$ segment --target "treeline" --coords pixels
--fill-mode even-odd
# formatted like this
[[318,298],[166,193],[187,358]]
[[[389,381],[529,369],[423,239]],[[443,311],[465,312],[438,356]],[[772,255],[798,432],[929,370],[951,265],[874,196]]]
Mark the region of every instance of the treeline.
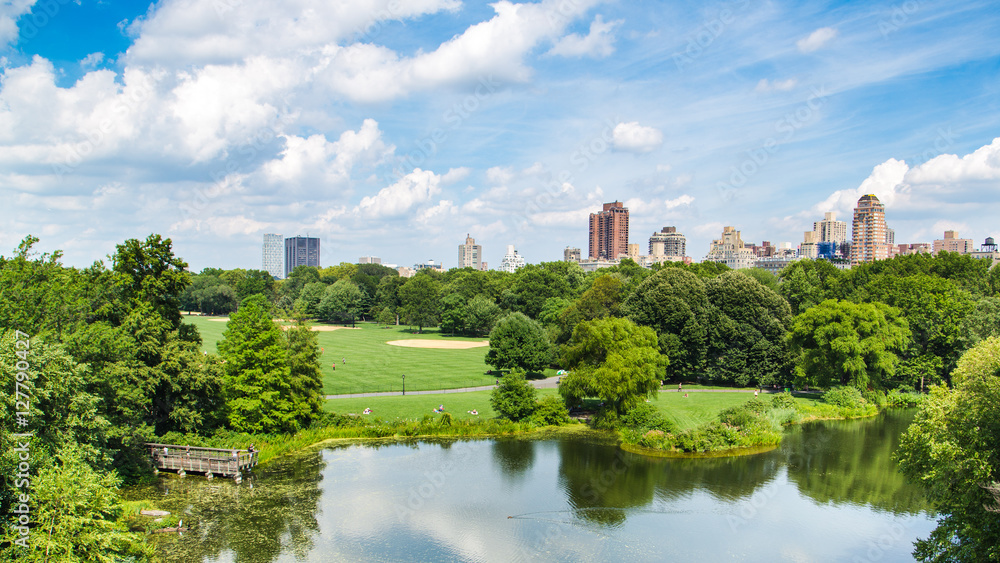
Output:
[[[10,258],[0,256],[0,380],[2,404],[0,411],[0,472],[9,477],[21,473],[23,480],[5,479],[0,494],[0,519],[4,527],[0,555],[21,561],[48,560],[145,560],[150,552],[141,535],[131,534],[119,519],[120,509],[115,491],[119,483],[134,483],[153,474],[144,443],[170,432],[208,435],[218,431],[258,433],[292,433],[309,426],[321,413],[322,396],[316,335],[303,324],[284,331],[271,320],[272,305],[260,291],[267,287],[258,276],[248,276],[236,286],[248,294],[228,324],[216,356],[201,352],[201,339],[195,326],[182,323],[181,300],[192,281],[185,262],[173,254],[171,241],[152,234],[145,241],[130,239],[117,246],[108,266],[100,261],[85,269],[63,267],[60,253],[37,255],[32,249],[38,238],[27,237]],[[15,542],[29,538],[30,550]]]

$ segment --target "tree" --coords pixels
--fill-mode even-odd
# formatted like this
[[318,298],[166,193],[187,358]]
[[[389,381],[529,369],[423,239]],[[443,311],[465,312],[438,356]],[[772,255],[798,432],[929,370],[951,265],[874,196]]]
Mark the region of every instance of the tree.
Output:
[[[788,302],[791,307],[792,313],[796,315],[822,301],[822,283],[815,269],[792,268],[788,274],[780,281],[779,292]],[[792,267],[789,266],[786,271]]]
[[225,360],[226,400],[230,427],[237,431],[255,433],[283,432],[297,430],[293,405],[289,398],[291,389],[289,383],[290,373],[286,357],[286,348],[282,331],[271,319],[266,299],[261,295],[253,295],[243,302],[238,312],[231,316],[218,347],[221,357]]
[[499,384],[491,391],[490,403],[494,411],[500,416],[515,421],[526,418],[532,414],[536,407],[535,398],[538,391],[525,379],[524,370],[515,368],[502,377]]
[[666,267],[644,281],[627,299],[623,307],[627,316],[637,324],[653,328],[657,332],[660,351],[671,359],[665,375],[669,378],[689,377],[704,370],[708,349],[708,333],[712,307],[708,299],[704,279],[680,267]]
[[180,324],[180,297],[186,287],[190,282],[190,274],[186,270],[188,264],[173,254],[171,238],[162,239],[160,235],[150,234],[145,241],[130,239],[116,246],[116,252],[112,257],[113,271],[124,276],[123,293],[126,299],[149,302],[157,313],[172,324],[175,330]]
[[295,301],[296,305],[296,309],[308,316],[318,316],[320,303],[324,297],[328,286],[319,281],[306,283],[300,290],[298,299]]
[[71,446],[58,453],[58,463],[40,468],[37,476],[31,479],[31,520],[36,523],[26,547],[10,543],[21,537],[16,527],[4,526],[3,544],[7,547],[1,552],[4,560],[25,562],[108,563],[130,560],[134,561],[147,560],[153,556],[153,547],[145,542],[144,534],[131,532],[115,517],[122,511],[117,495],[120,479],[114,474],[94,471]]
[[547,334],[538,322],[532,320],[522,313],[510,313],[499,320],[490,334],[490,349],[486,356],[486,363],[498,370],[518,368],[531,372],[540,372],[551,362],[551,344]]
[[320,370],[318,337],[305,322],[299,320],[298,324],[285,332],[287,347],[287,358],[289,369],[289,398],[294,419],[298,428],[307,428],[315,418],[322,414],[322,404],[324,400],[322,392],[322,374]]
[[979,343],[962,355],[953,374],[954,389],[935,386],[902,439],[897,454],[900,470],[911,480],[922,484],[942,516],[930,537],[917,541],[914,556],[921,561],[983,562],[1000,560],[1000,465],[1000,338],[993,337]]
[[894,374],[898,360],[897,353],[904,349],[910,337],[906,321],[899,317],[897,310],[881,303],[859,304],[831,299],[807,310],[795,318],[788,339],[793,353],[798,357],[796,369],[797,379],[803,383],[824,387],[836,384],[851,385],[863,391],[871,387],[880,388],[885,380]]
[[706,295],[713,308],[710,315],[706,372],[711,379],[732,382],[738,385],[765,384],[783,380],[790,374],[790,360],[785,339],[787,328],[791,322],[790,308],[785,299],[749,275],[733,269],[705,282]]
[[416,325],[421,333],[423,327],[437,325],[438,319],[440,282],[427,273],[421,272],[408,280],[405,284],[400,287],[398,292],[401,305],[402,314],[409,324]]
[[656,334],[651,328],[639,326],[627,319],[609,317],[581,322],[576,328],[564,353],[564,363],[572,370],[560,386],[560,392],[568,404],[574,404],[584,397],[595,396],[603,400],[609,410],[620,416],[647,398],[655,398],[668,359],[659,352]]
[[488,335],[492,330],[501,314],[501,308],[491,299],[482,295],[477,295],[468,301],[466,308],[466,326],[469,333],[473,335]]
[[364,298],[363,293],[354,282],[347,279],[342,279],[325,289],[322,299],[317,307],[317,311],[322,321],[332,323],[353,321],[362,311]]
[[466,300],[461,294],[454,293],[444,296],[441,300],[441,331],[446,333],[455,334],[460,334],[466,332],[467,319],[468,315],[466,304]]

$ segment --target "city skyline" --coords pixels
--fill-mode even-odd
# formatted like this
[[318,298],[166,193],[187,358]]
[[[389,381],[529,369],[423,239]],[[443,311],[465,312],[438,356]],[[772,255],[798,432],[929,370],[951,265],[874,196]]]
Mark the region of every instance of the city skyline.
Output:
[[583,222],[606,201],[619,200],[629,209],[632,241],[644,246],[648,235],[669,224],[686,235],[688,256],[700,261],[724,226],[735,226],[744,240],[802,242],[802,234],[828,211],[848,219],[860,195],[874,193],[883,204],[897,244],[929,243],[951,230],[976,243],[1000,235],[993,218],[1000,215],[1000,36],[1000,15],[992,2],[904,3],[693,2],[647,5],[591,1],[389,3],[336,5],[310,0],[289,4],[163,0],[153,5],[24,1],[0,9],[0,195],[12,211],[0,223],[0,254],[9,255],[28,233],[39,237],[38,252],[64,251],[63,263],[82,268],[113,253],[116,244],[154,232],[170,238],[191,269],[257,267],[263,233],[306,233],[324,240],[321,263],[334,264],[370,254],[401,265],[454,256],[463,233],[473,234],[488,264],[499,264],[509,243],[530,263],[558,260],[564,247],[589,248]]

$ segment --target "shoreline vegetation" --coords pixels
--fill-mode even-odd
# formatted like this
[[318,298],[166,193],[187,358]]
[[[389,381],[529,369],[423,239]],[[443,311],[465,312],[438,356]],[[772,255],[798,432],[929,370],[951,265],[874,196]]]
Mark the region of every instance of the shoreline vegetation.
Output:
[[875,416],[885,409],[917,406],[923,397],[919,394],[891,391],[887,394],[875,391],[862,394],[854,388],[842,387],[827,391],[822,398],[796,397],[787,392],[749,399],[741,404],[723,409],[709,422],[683,429],[653,407],[636,409],[640,414],[630,417],[626,416],[617,427],[603,427],[578,420],[561,425],[540,425],[524,420],[515,422],[503,418],[457,419],[449,413],[426,415],[419,419],[398,419],[394,420],[328,413],[312,427],[293,434],[255,434],[221,431],[209,437],[169,432],[158,439],[167,443],[206,447],[230,447],[254,444],[258,451],[259,466],[263,466],[280,457],[291,455],[330,443],[356,443],[434,439],[491,438],[516,436],[538,438],[570,434],[590,434],[604,438],[614,436],[622,449],[634,453],[659,457],[718,457],[748,455],[768,451],[780,445],[784,426],[820,420],[848,420]]

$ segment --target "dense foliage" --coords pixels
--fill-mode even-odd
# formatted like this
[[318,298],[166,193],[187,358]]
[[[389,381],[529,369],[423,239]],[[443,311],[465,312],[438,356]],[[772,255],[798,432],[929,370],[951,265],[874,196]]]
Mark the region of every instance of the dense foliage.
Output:
[[523,369],[512,369],[500,379],[499,384],[491,391],[490,403],[494,411],[501,417],[514,421],[518,421],[526,418],[534,412],[536,405],[536,390],[525,378]]
[[913,424],[903,436],[898,454],[900,468],[907,477],[922,484],[942,515],[930,537],[918,541],[914,556],[921,561],[983,562],[1000,560],[1000,440],[1000,338],[993,337],[978,344],[962,356],[952,377],[954,388],[933,386],[929,398],[920,410]]

